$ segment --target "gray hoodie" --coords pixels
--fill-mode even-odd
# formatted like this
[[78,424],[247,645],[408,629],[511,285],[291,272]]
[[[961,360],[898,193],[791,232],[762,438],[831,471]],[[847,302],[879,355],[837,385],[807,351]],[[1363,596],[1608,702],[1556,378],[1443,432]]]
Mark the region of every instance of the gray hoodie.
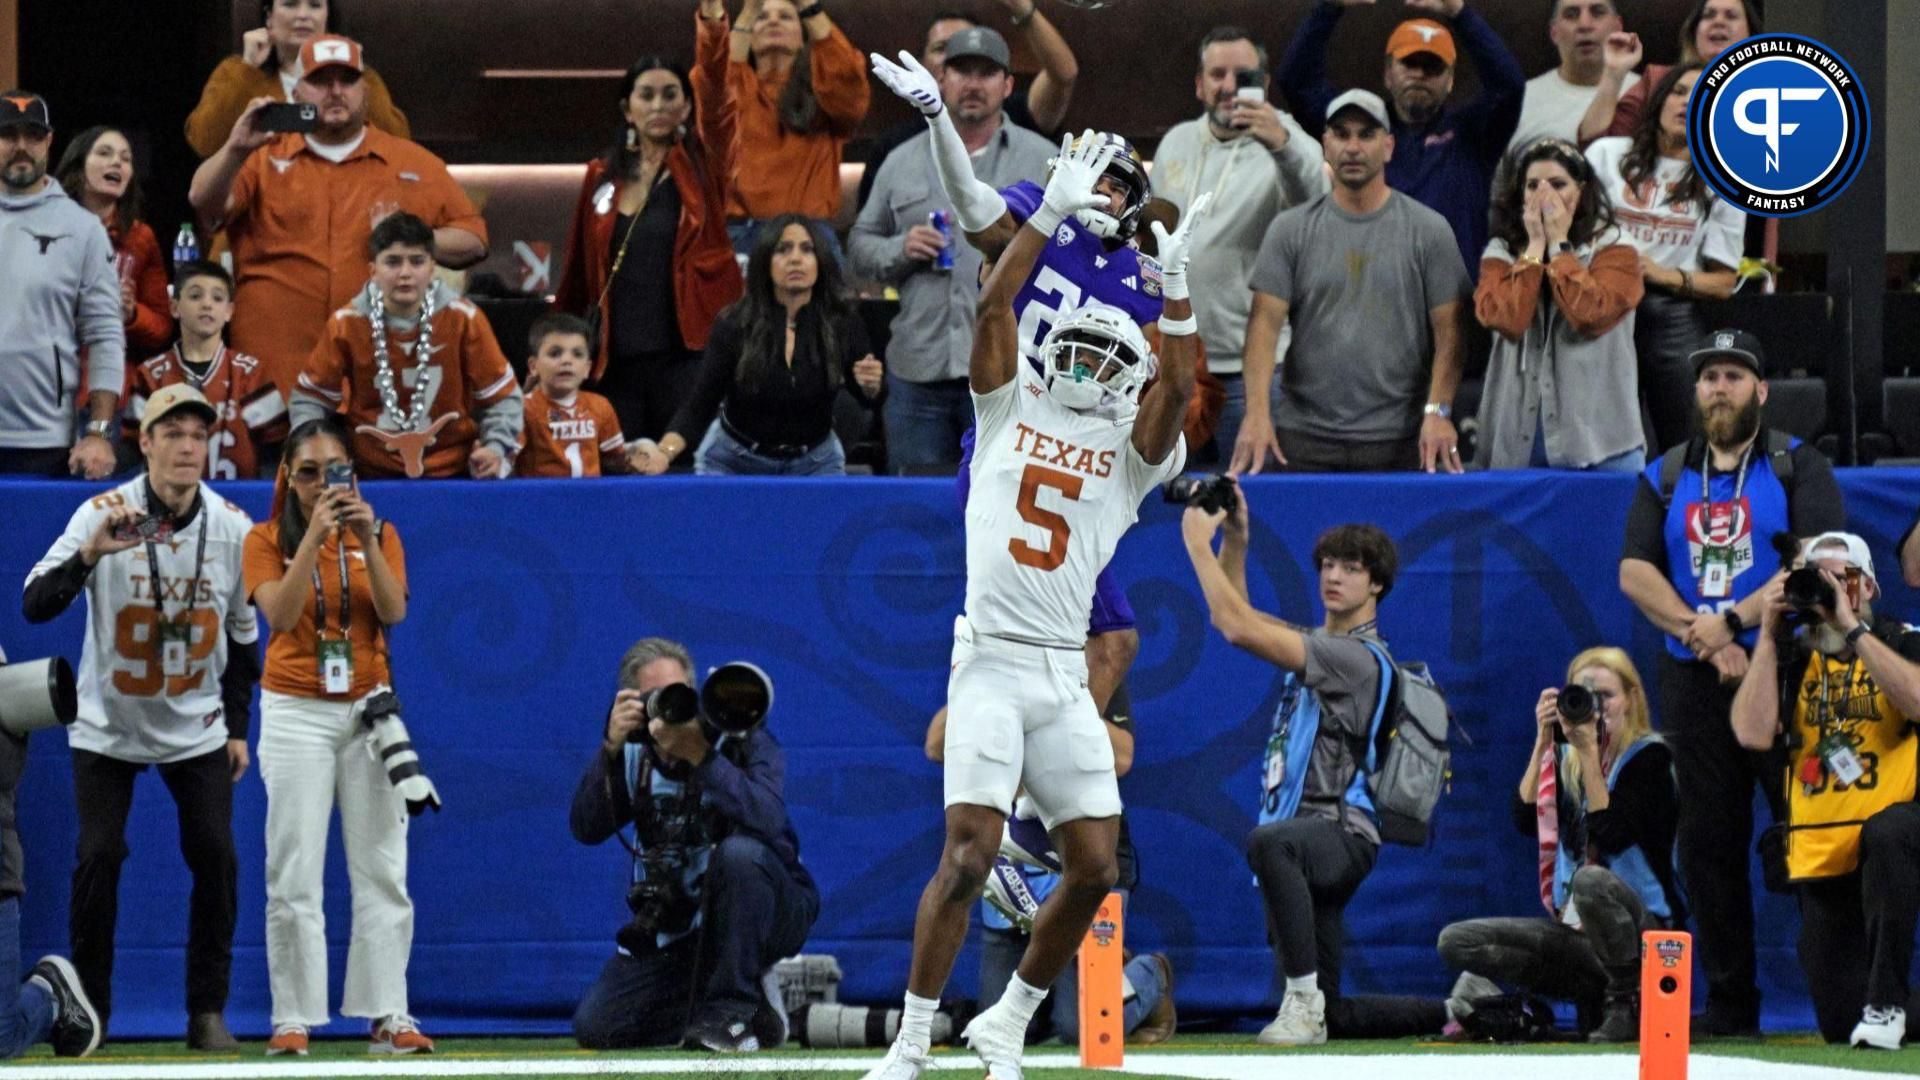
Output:
[[49,181],[38,193],[22,196],[0,193],[0,449],[48,449],[68,446],[73,442],[75,403],[81,389],[80,352],[87,349],[86,389],[122,393],[125,359],[125,342],[115,258],[107,232],[99,218],[69,198],[58,184]]

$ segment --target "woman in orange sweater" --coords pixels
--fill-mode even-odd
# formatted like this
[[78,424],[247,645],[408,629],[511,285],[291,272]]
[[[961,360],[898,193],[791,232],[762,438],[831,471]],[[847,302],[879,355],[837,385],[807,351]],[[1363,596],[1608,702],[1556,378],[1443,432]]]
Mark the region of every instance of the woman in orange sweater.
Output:
[[[308,39],[322,33],[340,33],[340,0],[261,0],[263,25],[244,34],[241,54],[224,59],[214,70],[185,126],[186,139],[201,159],[210,157],[224,145],[234,125],[251,100],[265,95],[279,102],[291,102],[293,89],[300,76],[298,53]],[[363,76],[368,93],[368,122],[383,131],[403,138],[411,138],[407,117],[394,104],[390,91],[377,73],[369,66]]]
[[56,170],[56,178],[69,197],[100,217],[107,229],[115,256],[121,287],[121,308],[125,327],[128,370],[170,344],[173,334],[166,267],[152,229],[141,219],[143,201],[129,141],[120,130],[99,125],[82,132],[68,146]]
[[840,166],[845,145],[867,112],[870,96],[865,59],[825,13],[821,0],[746,0],[733,28],[728,80],[740,108],[738,158],[728,214],[735,252],[749,255],[760,223],[784,213],[796,213],[820,220],[830,236],[840,205]]

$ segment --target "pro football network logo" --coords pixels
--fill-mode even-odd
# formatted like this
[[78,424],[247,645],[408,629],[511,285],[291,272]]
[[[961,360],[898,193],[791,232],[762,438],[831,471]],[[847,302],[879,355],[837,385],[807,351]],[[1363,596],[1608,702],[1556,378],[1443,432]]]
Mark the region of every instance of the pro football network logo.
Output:
[[1688,104],[1688,135],[1693,166],[1715,191],[1746,212],[1771,217],[1796,217],[1821,208],[1840,195],[1856,176],[1869,144],[1870,118],[1866,92],[1846,62],[1820,42],[1797,34],[1759,34],[1727,48],[1699,76]]

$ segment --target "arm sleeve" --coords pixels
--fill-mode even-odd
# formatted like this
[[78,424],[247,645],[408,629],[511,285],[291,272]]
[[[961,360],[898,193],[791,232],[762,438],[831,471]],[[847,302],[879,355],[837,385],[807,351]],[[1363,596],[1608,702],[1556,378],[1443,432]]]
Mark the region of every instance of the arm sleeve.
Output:
[[82,285],[75,319],[80,344],[87,349],[86,387],[90,392],[111,391],[116,397],[124,392],[126,353],[126,332],[121,312],[119,282],[111,245],[104,227],[95,222],[86,234]]
[[1453,17],[1452,28],[1467,55],[1472,58],[1481,90],[1457,112],[1459,125],[1487,151],[1504,152],[1518,123],[1524,96],[1526,79],[1523,69],[1496,29],[1470,4]]
[[[245,741],[249,738],[252,700],[261,672],[256,640],[251,637],[244,641],[228,634],[226,662],[220,677],[223,716],[229,739]],[[243,605],[250,614],[253,610],[250,605]]]
[[91,500],[75,511],[61,536],[29,572],[23,599],[23,617],[30,623],[44,623],[60,615],[83,590],[92,571],[81,559],[80,550],[104,510],[97,509]]
[[349,347],[337,317],[332,319],[308,359],[289,398],[289,422],[292,427],[341,411],[345,398],[345,376],[351,362],[345,354]]
[[1614,329],[1638,304],[1645,293],[1638,251],[1622,241],[1596,252],[1589,264],[1582,264],[1577,257],[1567,253],[1554,258],[1549,277],[1556,307],[1578,334],[1589,339],[1596,338]]
[[501,350],[484,314],[476,308],[466,322],[463,361],[480,443],[494,446],[510,459],[518,451],[524,426],[524,400],[513,370]]
[[570,830],[575,839],[583,844],[596,845],[611,837],[632,817],[631,800],[623,778],[615,775],[615,763],[603,749],[597,749],[576,788],[570,811]]
[[626,439],[615,410],[604,397],[591,402],[590,407],[596,418],[596,433],[600,440],[600,468],[603,475],[628,475],[634,471],[625,451]]
[[857,274],[880,282],[896,284],[907,276],[911,263],[905,253],[905,229],[895,218],[890,201],[892,189],[900,172],[899,155],[889,155],[885,161],[869,171],[872,187],[848,236],[847,245],[850,263]]
[[1537,310],[1545,268],[1535,263],[1518,264],[1507,251],[1504,242],[1496,239],[1483,257],[1480,279],[1474,295],[1475,316],[1484,327],[1514,342],[1522,342]]
[[1711,195],[1700,254],[1703,266],[1709,261],[1730,269],[1738,269],[1744,250],[1747,214],[1717,195]]
[[735,167],[739,118],[739,101],[734,84],[729,79],[729,23],[727,19],[702,20],[696,10],[696,66],[690,74],[697,108],[701,135],[701,150],[705,154],[710,175],[717,177],[722,191],[730,183]]
[[860,360],[872,354],[873,350],[864,322],[857,310],[850,310],[843,324],[844,343],[843,350],[843,373],[848,387],[853,388],[853,366]]
[[1617,102],[1612,122],[1602,135],[1606,136],[1632,136],[1639,125],[1651,87],[1663,75],[1656,75],[1650,67],[1645,76],[1621,94]]
[[679,433],[690,447],[695,445],[713,420],[733,383],[733,376],[742,345],[737,308],[716,320],[703,355],[699,372],[693,388],[676,412],[668,430]]
[[770,842],[781,837],[788,824],[783,795],[785,763],[783,751],[771,736],[761,730],[748,735],[748,760],[743,768],[719,753],[713,751],[695,772],[714,808],[741,829]]
[[133,367],[132,357],[144,357],[165,348],[172,341],[174,325],[170,310],[167,275],[153,230],[143,222],[136,226],[131,242],[136,246],[136,311],[133,321],[126,326],[128,356],[126,367]]
[[1297,30],[1276,72],[1276,80],[1296,117],[1303,117],[1302,126],[1317,137],[1323,131],[1326,107],[1336,95],[1336,90],[1326,76],[1326,55],[1335,29],[1345,9],[1329,2],[1315,3]]
[[248,534],[243,545],[242,572],[245,593],[249,601],[261,585],[284,578],[285,561],[267,525],[256,525]]
[[1021,181],[997,192],[1005,206],[1005,212],[1011,215],[1016,224],[1024,225],[1029,218],[1035,213],[1043,202],[1044,190],[1039,184],[1031,181]]
[[[490,240],[485,220],[458,182],[454,180],[443,162],[436,160],[430,165],[437,202],[433,218],[428,224],[435,229],[446,228],[462,230],[476,236],[485,248]],[[423,181],[429,174],[423,170]]]
[[977,178],[973,170],[972,159],[954,125],[949,110],[944,109],[927,120],[934,165],[943,190],[955,208],[955,222],[964,233],[980,233],[997,221],[1009,208],[1003,194]]
[[1516,791],[1511,795],[1510,817],[1516,831],[1527,838],[1538,838],[1538,823],[1536,807],[1524,801]]
[[1347,720],[1350,735],[1363,736],[1378,702],[1380,690],[1380,666],[1375,654],[1361,641],[1352,637],[1308,633],[1304,635],[1306,660],[1303,677],[1307,686],[1325,697],[1344,696],[1352,699],[1356,707],[1344,710],[1334,709],[1323,710],[1324,717]]
[[1664,532],[1666,509],[1652,482],[1643,474],[1636,487],[1634,499],[1629,508],[1621,558],[1642,560],[1659,568],[1664,572],[1669,568]]
[[213,155],[224,145],[246,104],[255,93],[266,93],[266,75],[235,54],[224,59],[215,68],[204,87],[199,101],[185,122],[185,138],[198,157],[203,160]]
[[1654,844],[1673,836],[1677,825],[1678,802],[1673,775],[1671,752],[1663,745],[1656,744],[1640,751],[1627,763],[1611,790],[1608,809],[1589,813],[1587,819],[1589,840],[1605,854],[1616,854],[1636,844]]
[[1800,537],[1811,537],[1823,532],[1840,530],[1846,528],[1846,514],[1843,496],[1828,459],[1809,444],[1801,443],[1790,452],[1794,463],[1794,480],[1789,507],[1790,528]]
[[410,124],[406,115],[395,103],[387,85],[377,71],[369,67],[365,70],[364,77],[367,86],[368,122],[383,132],[405,139],[411,139]]
[[813,89],[820,108],[828,118],[834,131],[843,136],[850,135],[859,125],[869,108],[871,90],[868,78],[866,59],[837,26],[833,26],[827,39],[812,43],[810,48]]
[[[591,218],[594,192],[606,180],[597,164],[588,166],[567,230],[563,255],[553,302],[554,310],[584,317],[598,297],[591,295],[587,277],[588,260],[585,246],[589,233],[587,225]],[[597,351],[599,342],[592,343]]]

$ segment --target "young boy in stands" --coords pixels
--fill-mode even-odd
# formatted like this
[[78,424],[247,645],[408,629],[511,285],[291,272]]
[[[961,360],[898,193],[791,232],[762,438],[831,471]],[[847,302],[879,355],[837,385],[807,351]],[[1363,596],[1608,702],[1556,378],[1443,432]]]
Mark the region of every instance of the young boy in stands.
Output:
[[514,467],[517,475],[526,477],[571,478],[634,473],[624,447],[624,440],[615,410],[604,396],[579,388],[592,366],[589,343],[590,326],[583,319],[570,314],[552,313],[537,319],[530,331],[530,361],[535,383],[526,396],[525,445]]
[[434,277],[434,230],[416,216],[399,211],[375,225],[368,244],[371,280],[349,305],[335,312],[297,383],[290,404],[292,426],[338,411],[353,434],[351,453],[363,478],[471,476],[485,480],[507,475],[520,443],[524,413],[520,387],[482,312]]
[[178,325],[178,339],[169,350],[153,357],[131,370],[124,423],[129,437],[120,442],[137,453],[137,426],[148,399],[165,386],[186,382],[200,390],[219,415],[209,431],[206,479],[252,479],[259,475],[260,464],[278,461],[278,446],[288,432],[286,404],[258,358],[227,347],[223,336],[233,314],[233,282],[226,269],[215,263],[194,260],[176,267],[171,312]]

